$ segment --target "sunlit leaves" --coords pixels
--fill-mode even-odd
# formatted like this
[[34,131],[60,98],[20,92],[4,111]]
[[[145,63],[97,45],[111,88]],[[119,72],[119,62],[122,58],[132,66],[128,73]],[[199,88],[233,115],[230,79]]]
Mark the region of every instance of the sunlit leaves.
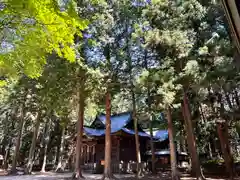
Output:
[[[6,53],[0,53],[0,64],[6,74],[10,75],[14,73],[24,73],[32,77],[36,77],[40,76],[43,66],[46,62],[46,58],[47,54],[55,52],[60,56],[72,62],[76,59],[74,47],[74,39],[75,35],[81,36],[81,31],[87,27],[88,21],[80,19],[76,11],[76,3],[69,1],[64,11],[61,10],[58,4],[55,0],[6,0],[6,4],[3,10],[0,14],[0,19],[5,19],[9,22],[1,27],[3,30],[7,28],[13,32],[11,36],[15,38],[4,39],[8,44],[12,46],[11,50]],[[1,36],[5,36],[5,34],[1,34]]]
[[200,47],[199,50],[198,54],[199,52],[199,55],[207,55],[208,53],[208,47],[206,46],[202,47]]
[[189,60],[183,70],[185,74],[195,76],[195,75],[197,76],[199,72],[199,66],[197,61],[195,60]]

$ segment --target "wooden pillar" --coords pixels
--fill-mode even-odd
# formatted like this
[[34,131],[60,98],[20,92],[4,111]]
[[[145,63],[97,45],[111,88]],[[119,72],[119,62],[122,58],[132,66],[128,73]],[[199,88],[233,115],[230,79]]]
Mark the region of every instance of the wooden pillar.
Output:
[[87,164],[89,162],[90,156],[90,148],[88,144],[86,148],[88,149],[86,149],[87,151]]
[[92,158],[93,156],[93,164],[96,160],[95,159],[95,150],[96,146],[95,148],[96,145],[93,145]]
[[89,146],[89,163],[93,162],[92,161],[92,152],[93,146],[91,146],[93,145]]
[[86,155],[85,152],[85,145],[83,145],[83,164],[85,164]]
[[82,146],[81,155],[81,163],[84,164],[84,145]]
[[81,157],[80,162],[83,166],[84,162],[84,144],[81,148],[81,156],[80,159]]
[[120,162],[120,138],[118,136],[117,141],[117,160],[119,164]]
[[87,160],[87,145],[85,145],[85,161],[84,161],[86,164]]

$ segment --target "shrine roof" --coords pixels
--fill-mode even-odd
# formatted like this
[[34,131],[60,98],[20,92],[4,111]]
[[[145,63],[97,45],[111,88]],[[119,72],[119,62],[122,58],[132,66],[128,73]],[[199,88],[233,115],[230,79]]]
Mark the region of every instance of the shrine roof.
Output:
[[154,134],[154,138],[158,140],[159,141],[163,141],[167,139],[168,139],[168,131],[166,130],[159,130]]
[[[126,133],[134,135],[135,133],[133,129],[133,125],[132,114],[131,112],[126,112],[122,113],[113,115],[110,117],[111,123],[111,132],[112,134],[122,130],[123,131]],[[97,116],[95,120],[90,127],[84,127],[84,133],[89,136],[101,136],[105,135],[105,128],[106,120],[106,116],[105,114],[101,114]],[[138,128],[139,132],[138,131],[139,136],[146,137],[150,137],[147,133],[146,134],[138,124]]]
[[[132,116],[130,112],[125,112],[127,113],[124,113],[113,115],[110,117],[111,123],[111,129],[113,129],[113,131],[117,131],[121,129],[127,125],[132,120]],[[106,121],[106,115],[104,114],[102,114],[97,117],[103,124],[105,127]]]
[[[111,134],[113,134],[119,131],[122,131],[129,134],[134,135],[135,133],[133,126],[132,112],[125,112],[123,113],[113,115],[110,117],[111,123]],[[93,123],[92,123],[90,127],[84,127],[84,133],[88,136],[104,136],[105,134],[106,115],[105,114],[102,114],[98,115]],[[157,140],[162,141],[167,139],[168,137],[168,131],[166,130],[161,130],[154,134],[154,139]],[[138,123],[138,135],[142,137],[146,137],[150,138],[150,135],[144,131],[142,129]]]

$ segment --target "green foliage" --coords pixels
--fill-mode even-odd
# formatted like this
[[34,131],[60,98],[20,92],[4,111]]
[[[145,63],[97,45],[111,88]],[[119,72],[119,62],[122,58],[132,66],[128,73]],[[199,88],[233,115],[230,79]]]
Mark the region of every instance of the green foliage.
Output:
[[[1,33],[2,45],[0,57],[0,66],[2,75],[10,75],[12,76],[20,73],[24,73],[30,77],[38,77],[41,75],[43,66],[46,64],[46,58],[48,54],[55,52],[59,57],[63,57],[72,62],[76,60],[74,45],[74,39],[75,35],[81,36],[81,30],[85,29],[88,23],[87,20],[82,20],[77,14],[75,1],[69,1],[65,6],[63,11],[55,0],[11,0],[7,0],[2,3],[3,9],[0,13],[1,25]],[[2,46],[4,42],[7,47]]]

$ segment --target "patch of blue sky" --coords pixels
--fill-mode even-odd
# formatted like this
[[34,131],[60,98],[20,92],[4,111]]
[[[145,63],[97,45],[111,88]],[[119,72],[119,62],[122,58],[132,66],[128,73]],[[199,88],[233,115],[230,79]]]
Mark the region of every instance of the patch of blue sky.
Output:
[[151,0],[134,0],[132,3],[133,6],[136,7],[144,7],[150,4],[151,4]]

